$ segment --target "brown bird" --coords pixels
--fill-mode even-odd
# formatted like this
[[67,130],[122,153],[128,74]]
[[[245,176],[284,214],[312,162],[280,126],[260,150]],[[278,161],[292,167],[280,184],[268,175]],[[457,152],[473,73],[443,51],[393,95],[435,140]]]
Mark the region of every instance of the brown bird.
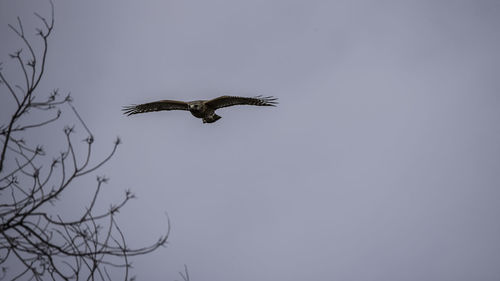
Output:
[[135,114],[155,111],[170,110],[183,110],[190,111],[192,115],[203,120],[203,123],[213,123],[220,119],[221,117],[214,113],[216,109],[237,105],[273,106],[276,106],[278,99],[271,96],[264,97],[264,96],[249,97],[227,96],[223,96],[209,100],[199,100],[186,102],[171,100],[164,100],[137,105],[132,105],[123,107],[124,114],[129,115],[129,116]]

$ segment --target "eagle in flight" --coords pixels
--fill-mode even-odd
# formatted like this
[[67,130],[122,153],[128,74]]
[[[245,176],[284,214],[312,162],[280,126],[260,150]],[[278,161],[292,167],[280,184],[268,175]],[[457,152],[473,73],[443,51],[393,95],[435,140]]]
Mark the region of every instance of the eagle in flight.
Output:
[[189,111],[194,116],[203,120],[203,123],[213,123],[220,119],[221,117],[214,113],[216,109],[237,105],[273,106],[276,106],[277,102],[277,98],[270,96],[265,97],[263,96],[250,97],[228,96],[222,96],[209,100],[199,100],[186,102],[171,100],[162,100],[143,104],[127,106],[123,107],[124,114],[129,115],[129,116],[135,114],[155,111],[170,110],[182,110]]

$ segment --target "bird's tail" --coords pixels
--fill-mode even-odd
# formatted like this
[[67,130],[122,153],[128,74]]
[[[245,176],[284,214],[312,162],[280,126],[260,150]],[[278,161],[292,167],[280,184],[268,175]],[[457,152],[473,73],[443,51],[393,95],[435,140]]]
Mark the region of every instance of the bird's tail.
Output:
[[203,119],[203,123],[213,123],[222,118],[216,114],[214,114],[210,116],[211,117],[205,118]]

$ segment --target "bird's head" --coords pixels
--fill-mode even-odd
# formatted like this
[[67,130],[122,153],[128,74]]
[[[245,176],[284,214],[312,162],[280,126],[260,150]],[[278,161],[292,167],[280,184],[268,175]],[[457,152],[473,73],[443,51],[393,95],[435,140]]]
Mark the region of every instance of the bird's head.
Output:
[[196,103],[192,103],[194,104],[189,104],[189,110],[196,111],[200,111],[202,108],[202,104]]

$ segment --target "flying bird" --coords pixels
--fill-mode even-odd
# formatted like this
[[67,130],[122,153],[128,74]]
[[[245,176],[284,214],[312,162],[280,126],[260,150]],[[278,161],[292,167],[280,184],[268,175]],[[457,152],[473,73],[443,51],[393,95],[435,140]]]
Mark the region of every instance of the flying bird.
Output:
[[199,100],[186,102],[173,100],[162,100],[143,104],[127,106],[123,107],[124,114],[129,115],[148,112],[167,110],[182,110],[189,111],[194,116],[202,119],[203,123],[213,123],[222,118],[215,113],[215,110],[226,107],[237,105],[273,106],[276,106],[277,102],[277,98],[270,96],[265,97],[263,96],[250,97],[228,96],[222,96],[209,100]]

